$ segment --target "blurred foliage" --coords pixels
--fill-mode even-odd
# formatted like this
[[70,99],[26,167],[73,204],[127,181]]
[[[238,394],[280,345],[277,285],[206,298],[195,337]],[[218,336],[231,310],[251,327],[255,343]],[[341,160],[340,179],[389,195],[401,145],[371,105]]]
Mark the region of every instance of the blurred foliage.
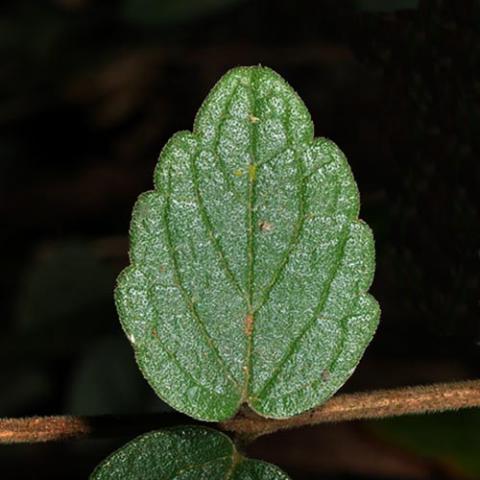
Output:
[[38,332],[46,329],[61,330],[67,338],[73,331],[77,334],[94,328],[98,331],[99,323],[110,324],[114,317],[112,296],[115,282],[115,272],[95,255],[93,248],[85,243],[72,242],[48,246],[39,253],[36,260],[20,282],[16,308],[16,327],[20,331]]
[[[62,409],[64,384],[75,380],[75,374],[70,371],[70,363],[85,349],[84,345],[99,335],[115,330],[115,315],[112,295],[117,270],[102,256],[101,244],[77,240],[42,244],[19,279],[17,297],[12,310],[12,329],[5,332],[0,341],[0,356],[11,361],[1,369],[0,374],[8,388],[0,390],[0,414],[18,415],[27,412],[36,412],[39,407],[58,411]],[[134,367],[133,354],[129,360]]]
[[158,0],[125,0],[123,7],[123,15],[129,21],[144,25],[155,26],[166,26],[185,21],[190,20],[213,13],[240,2],[241,0],[205,0],[201,1],[195,0],[163,0],[159,2]]
[[41,367],[32,365],[22,366],[13,365],[11,363],[0,366],[0,376],[2,384],[9,387],[0,390],[0,408],[1,416],[14,416],[26,411],[34,411],[38,406],[47,404],[54,392],[54,379]]
[[466,477],[474,479],[480,478],[480,411],[476,409],[455,412],[394,418],[370,423],[369,428],[383,440],[390,442],[418,455],[437,461],[455,478]]
[[378,113],[383,129],[385,156],[379,166],[387,196],[388,212],[383,221],[378,277],[385,314],[405,332],[421,328],[438,338],[450,338],[451,343],[445,344],[444,351],[458,347],[478,355],[477,341],[479,332],[478,314],[480,285],[479,264],[480,214],[477,189],[480,167],[476,159],[480,152],[480,92],[478,80],[480,69],[480,3],[472,1],[453,4],[447,1],[420,2],[420,11],[388,18],[377,16],[364,17],[358,32],[363,41],[356,44],[357,53],[375,71],[383,86],[384,103]]
[[418,8],[419,0],[391,0],[387,1],[381,0],[356,0],[355,3],[356,7],[360,10],[368,11],[373,12],[389,12],[401,10],[406,10]]
[[130,414],[138,412],[158,412],[172,410],[158,398],[142,376],[135,362],[132,349],[123,335],[104,337],[93,341],[84,351],[77,365],[73,368],[71,376],[71,385],[67,397],[65,411],[70,414],[85,415],[114,414]]

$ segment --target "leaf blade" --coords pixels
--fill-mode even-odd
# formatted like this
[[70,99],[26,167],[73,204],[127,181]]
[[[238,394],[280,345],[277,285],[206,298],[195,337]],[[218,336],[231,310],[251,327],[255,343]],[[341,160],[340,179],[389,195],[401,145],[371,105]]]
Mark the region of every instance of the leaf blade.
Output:
[[[197,114],[192,132],[181,132],[173,136],[162,151],[154,176],[155,190],[140,197],[133,212],[131,227],[131,271],[120,277],[115,297],[122,325],[134,346],[140,368],[159,396],[179,410],[202,420],[223,420],[232,416],[244,401],[262,415],[278,418],[294,415],[325,401],[347,380],[372,337],[378,323],[379,306],[365,295],[372,281],[375,266],[373,237],[369,228],[359,220],[359,193],[346,159],[335,143],[325,139],[314,139],[311,118],[301,99],[279,75],[264,67],[239,67],[228,72],[214,87]],[[307,388],[303,397],[297,390]]]
[[287,475],[273,465],[263,462],[242,457],[227,436],[214,430],[190,425],[189,427],[178,427],[147,433],[136,438],[112,454],[97,466],[90,476],[90,480],[156,480],[160,478],[164,480],[288,480]]

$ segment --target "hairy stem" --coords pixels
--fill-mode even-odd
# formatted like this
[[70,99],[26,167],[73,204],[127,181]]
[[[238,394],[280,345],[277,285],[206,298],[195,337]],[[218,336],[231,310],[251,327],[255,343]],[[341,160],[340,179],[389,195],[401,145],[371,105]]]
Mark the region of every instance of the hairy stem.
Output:
[[[267,419],[250,413],[238,415],[232,419],[215,425],[221,429],[245,437],[253,438],[280,430],[322,423],[364,419],[369,419],[452,410],[474,407],[480,407],[480,380],[475,380],[395,389],[391,389],[360,393],[337,395],[322,406],[300,415],[282,420]],[[201,423],[179,413],[166,413],[164,414],[112,416],[56,416],[0,419],[0,443],[25,443],[54,441],[85,437],[110,437],[139,434],[146,431],[174,425],[189,423]]]
[[431,412],[437,412],[474,407],[480,407],[480,380],[448,383],[441,383],[432,385],[373,391],[371,392],[337,395],[323,405],[303,414],[283,420],[266,419],[258,416],[252,418],[238,416],[226,422],[219,424],[222,429],[239,433],[250,433],[258,436],[284,429],[292,428],[323,423],[353,420],[382,418]]

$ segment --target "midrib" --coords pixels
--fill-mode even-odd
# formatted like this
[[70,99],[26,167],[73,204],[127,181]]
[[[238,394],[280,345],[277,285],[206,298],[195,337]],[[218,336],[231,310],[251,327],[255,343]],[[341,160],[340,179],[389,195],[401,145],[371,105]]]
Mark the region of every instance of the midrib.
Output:
[[[254,278],[254,243],[255,221],[254,209],[256,176],[257,140],[257,130],[256,123],[250,123],[251,135],[250,161],[248,167],[248,184],[247,207],[247,313],[244,320],[245,324],[244,332],[247,338],[247,343],[246,356],[244,366],[244,382],[242,394],[242,403],[248,399],[252,365],[252,357],[253,337],[255,322],[253,304]],[[255,94],[256,68],[252,68],[251,72],[250,83],[251,110],[250,115],[256,118],[256,101]]]

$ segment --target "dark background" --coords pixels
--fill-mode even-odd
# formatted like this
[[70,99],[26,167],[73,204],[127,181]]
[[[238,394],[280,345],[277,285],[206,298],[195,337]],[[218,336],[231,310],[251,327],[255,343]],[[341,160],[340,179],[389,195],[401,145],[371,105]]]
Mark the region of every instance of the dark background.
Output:
[[[165,410],[138,373],[129,346],[120,329],[111,296],[117,273],[126,265],[130,211],[138,194],[152,187],[152,172],[160,149],[175,131],[191,128],[195,113],[210,88],[228,68],[262,63],[275,69],[298,91],[313,115],[317,135],[331,137],[346,153],[361,191],[362,217],[371,225],[377,241],[377,272],[372,290],[383,310],[380,328],[359,367],[343,392],[478,377],[480,353],[479,295],[480,279],[480,2],[474,1],[164,0],[4,0],[0,7],[0,205],[2,256],[0,283],[0,416],[61,414],[140,413]],[[427,479],[480,478],[480,412],[470,412],[315,427],[266,437],[250,447],[251,454],[275,462],[297,479]],[[0,479],[85,479],[96,463],[128,437],[108,441],[82,440],[44,445],[0,447]]]

